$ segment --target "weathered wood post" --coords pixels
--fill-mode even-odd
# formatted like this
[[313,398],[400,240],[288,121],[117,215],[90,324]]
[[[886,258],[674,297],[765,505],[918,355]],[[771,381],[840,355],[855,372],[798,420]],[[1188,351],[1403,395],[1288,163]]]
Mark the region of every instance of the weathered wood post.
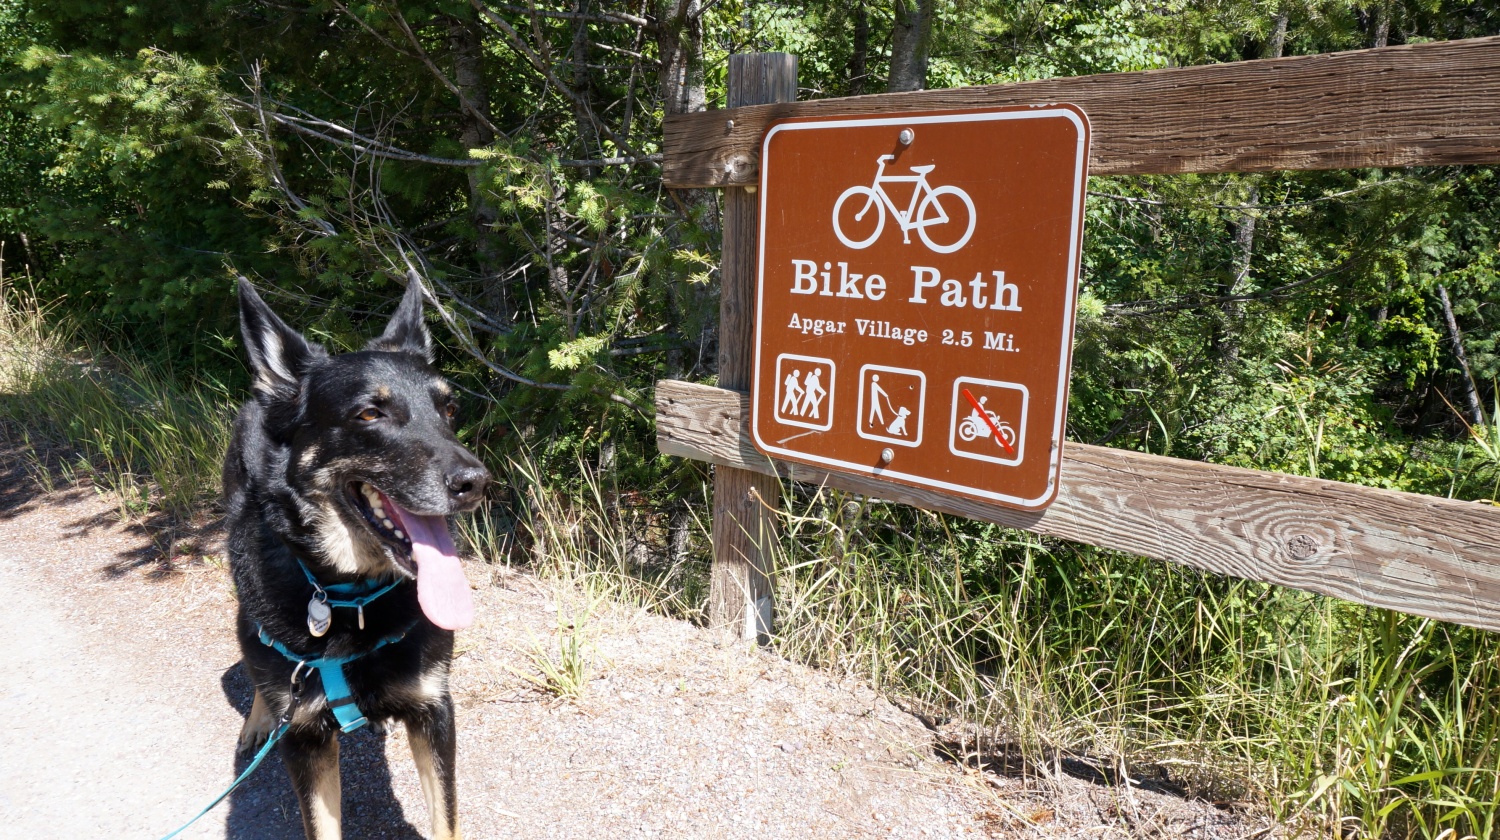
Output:
[[[771,549],[777,532],[773,511],[779,504],[779,481],[773,476],[722,466],[716,468],[714,486],[713,539],[714,550],[709,617],[712,626],[731,629],[741,637],[762,639],[771,631],[772,599],[768,575]],[[719,385],[724,388],[745,391],[750,387],[752,375],[759,216],[758,199],[753,187],[730,187],[724,196],[719,349]],[[794,101],[797,93],[797,59],[793,54],[764,53],[729,56],[728,107]],[[727,166],[742,166],[749,161],[730,161]]]

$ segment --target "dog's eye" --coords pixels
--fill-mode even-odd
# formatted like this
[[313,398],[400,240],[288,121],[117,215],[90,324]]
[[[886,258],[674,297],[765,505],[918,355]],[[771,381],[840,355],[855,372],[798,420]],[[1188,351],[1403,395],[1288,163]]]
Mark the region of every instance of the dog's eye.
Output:
[[446,417],[450,420],[455,419],[458,412],[458,407],[456,403],[449,402],[445,407]]
[[362,409],[354,418],[362,422],[371,422],[385,416],[380,410],[373,407]]

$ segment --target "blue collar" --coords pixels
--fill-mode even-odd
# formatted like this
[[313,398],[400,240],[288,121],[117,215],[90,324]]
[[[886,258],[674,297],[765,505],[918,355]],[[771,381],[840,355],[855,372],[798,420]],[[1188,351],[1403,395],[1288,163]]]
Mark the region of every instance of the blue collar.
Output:
[[[331,607],[357,608],[360,629],[364,629],[364,619],[363,610],[366,605],[374,601],[404,582],[405,578],[400,578],[382,587],[379,580],[372,578],[358,581],[325,585],[320,583],[300,558],[295,558],[299,567],[316,591],[314,597],[319,599]],[[329,593],[354,596],[346,599],[333,599],[328,597]]]

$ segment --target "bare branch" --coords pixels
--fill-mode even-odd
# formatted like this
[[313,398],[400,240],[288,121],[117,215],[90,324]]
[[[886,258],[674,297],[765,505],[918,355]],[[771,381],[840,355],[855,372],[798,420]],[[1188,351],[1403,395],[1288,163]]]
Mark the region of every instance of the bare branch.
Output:
[[516,30],[502,17],[476,0],[470,0],[473,7],[488,19],[502,34],[515,50],[524,56],[543,77],[565,97],[578,106],[588,115],[590,121],[613,141],[617,147],[632,157],[641,157],[632,145],[596,116],[589,107],[587,102],[576,94],[553,73],[547,63],[530,47],[524,41]]
[[[440,158],[409,151],[360,134],[346,127],[308,115],[301,117],[266,110],[260,102],[252,104],[231,96],[231,102],[254,112],[262,119],[267,119],[303,135],[314,137],[373,156],[388,159],[456,167],[478,167],[484,165],[484,161],[476,159],[460,159]],[[271,104],[276,107],[300,112],[300,109],[272,100]],[[322,127],[324,131],[310,127],[314,125]],[[344,135],[337,138],[334,134]]]
[[[540,382],[521,375],[490,360],[477,345],[469,334],[465,323],[451,313],[433,293],[430,285],[423,283],[424,296],[434,308],[464,350],[488,369],[506,379],[520,384],[549,390],[568,391],[580,387],[568,384]],[[605,391],[604,396],[647,417],[651,414],[649,409],[620,394]],[[400,255],[407,266],[405,276],[408,281],[422,282],[420,275],[403,248]]]
[[1409,179],[1396,179],[1367,184],[1347,190],[1301,201],[1272,204],[1249,203],[1236,205],[1218,204],[1201,204],[1190,202],[1174,202],[1121,195],[1090,190],[1087,195],[1135,205],[1170,207],[1198,207],[1240,212],[1258,210],[1279,210],[1312,205],[1345,197],[1374,188],[1409,182]]
[[647,164],[659,164],[665,157],[661,154],[652,154],[638,157],[614,157],[589,160],[558,160],[556,165],[572,168],[587,168],[603,166]]
[[1352,257],[1324,271],[1281,286],[1252,293],[1204,297],[1180,298],[1174,301],[1143,300],[1106,305],[1106,311],[1119,315],[1138,316],[1185,310],[1204,308],[1230,303],[1272,299],[1284,296],[1291,291],[1341,273],[1363,262],[1363,257]]
[[[226,121],[234,132],[246,142],[246,146],[265,168],[272,181],[298,212],[297,217],[300,221],[304,219],[304,213],[310,209],[308,204],[293,191],[283,174],[275,155],[275,148],[267,120],[267,112],[261,102],[261,69],[258,62],[252,66],[252,90],[257,101],[250,108],[256,114],[264,142],[264,148],[260,148],[256,143],[246,138],[237,121],[231,118]],[[338,232],[330,223],[309,213],[307,223],[316,228],[313,232],[321,236],[333,236]],[[235,100],[231,100],[238,104],[249,105]]]
[[417,57],[384,36],[355,14],[342,3],[337,0],[332,0],[334,7],[342,12],[353,20],[368,33],[396,53],[410,57]]
[[605,10],[595,14],[591,14],[563,11],[542,10],[534,7],[525,7],[504,3],[492,3],[487,5],[500,9],[540,17],[617,24],[626,24],[646,29],[655,29],[655,24],[645,18],[625,13]]
[[416,51],[417,56],[435,77],[458,98],[463,109],[483,125],[496,136],[509,137],[506,133],[498,129],[469,99],[434,63],[398,8],[392,8],[389,12]]

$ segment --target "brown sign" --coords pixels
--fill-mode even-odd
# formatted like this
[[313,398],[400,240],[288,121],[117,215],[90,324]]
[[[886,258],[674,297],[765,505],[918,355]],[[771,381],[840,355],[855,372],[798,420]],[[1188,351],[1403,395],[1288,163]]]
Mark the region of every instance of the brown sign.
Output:
[[1075,105],[1048,105],[1029,108],[780,122],[769,128],[762,149],[760,249],[752,428],[756,446],[770,456],[1027,509],[1042,509],[1056,497],[1066,411],[1089,141],[1087,118]]

